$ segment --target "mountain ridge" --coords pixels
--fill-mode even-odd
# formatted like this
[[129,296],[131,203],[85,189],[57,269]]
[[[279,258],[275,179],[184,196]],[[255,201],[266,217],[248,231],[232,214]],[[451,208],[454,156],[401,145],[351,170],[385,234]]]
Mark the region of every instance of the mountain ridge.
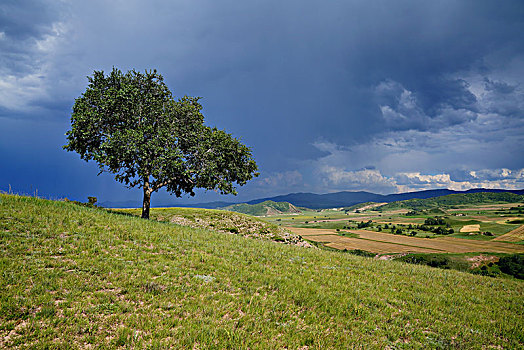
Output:
[[[213,209],[239,204],[258,204],[266,201],[281,202],[287,202],[299,207],[305,207],[313,209],[324,209],[328,208],[349,206],[366,202],[391,202],[412,199],[421,199],[438,197],[451,194],[466,193],[491,192],[508,192],[516,194],[524,194],[524,189],[516,190],[475,188],[464,191],[458,191],[447,189],[439,189],[418,191],[384,195],[363,191],[345,191],[323,194],[318,194],[306,192],[289,193],[289,194],[256,199],[242,202],[229,202],[219,201],[190,204],[182,204],[164,203],[151,205],[154,207],[189,207]],[[141,203],[137,201],[113,202],[109,201],[105,201],[99,204],[104,207],[115,208],[133,208],[141,207]]]

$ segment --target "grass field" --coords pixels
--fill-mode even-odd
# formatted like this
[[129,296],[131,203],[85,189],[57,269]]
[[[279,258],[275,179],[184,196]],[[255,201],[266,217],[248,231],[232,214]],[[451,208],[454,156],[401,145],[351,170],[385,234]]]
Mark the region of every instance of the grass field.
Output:
[[[270,223],[249,215],[229,211],[219,210],[188,208],[154,208],[150,214],[150,218],[159,221],[178,224],[184,226],[214,230],[215,231],[235,234],[247,237],[266,239],[284,243],[297,245],[305,247],[310,247],[311,245],[297,236],[292,234],[288,230],[274,224]],[[137,216],[141,216],[141,209],[112,209],[118,213],[122,213]]]
[[78,206],[68,203],[0,194],[0,348],[105,348],[272,349],[331,349],[350,348],[395,349],[480,348],[521,348],[524,341],[524,282],[516,280],[493,278],[396,262],[365,258],[339,252],[305,248],[151,220]]

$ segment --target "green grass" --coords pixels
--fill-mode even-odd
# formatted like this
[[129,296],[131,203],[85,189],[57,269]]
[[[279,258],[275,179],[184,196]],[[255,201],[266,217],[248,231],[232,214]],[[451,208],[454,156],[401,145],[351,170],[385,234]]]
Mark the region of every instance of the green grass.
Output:
[[[277,225],[249,215],[229,211],[191,208],[152,208],[150,214],[150,218],[159,221],[173,223],[191,227],[209,229],[221,232],[233,233],[243,236],[265,239],[292,244],[301,244],[305,242],[299,237],[290,233],[289,231]],[[136,216],[141,216],[141,209],[113,209],[115,213],[130,214]]]
[[307,220],[309,224],[317,224],[313,221],[340,219],[347,218],[347,215],[342,211],[337,211],[326,209],[321,211],[303,211],[299,214],[295,214],[277,215],[272,216],[263,218],[263,220],[280,225],[285,226],[300,224],[304,224]]
[[344,229],[348,227],[350,227],[354,229],[356,229],[356,223],[353,223],[353,225],[348,221],[343,220],[345,221],[337,221],[319,222],[309,221],[307,224],[304,222],[294,224],[293,227],[307,228],[330,229]]
[[310,210],[306,208],[298,208],[288,202],[284,202],[264,201],[264,202],[252,205],[244,203],[231,205],[220,209],[222,209],[242,213],[255,216],[261,216],[268,215],[268,212],[273,215],[280,213],[299,213],[303,209]]
[[295,349],[364,348],[521,348],[524,341],[524,284],[520,281],[488,277],[397,262],[376,260],[338,252],[304,248],[181,226],[58,202],[0,194],[0,348],[114,348],[118,347],[135,348]]

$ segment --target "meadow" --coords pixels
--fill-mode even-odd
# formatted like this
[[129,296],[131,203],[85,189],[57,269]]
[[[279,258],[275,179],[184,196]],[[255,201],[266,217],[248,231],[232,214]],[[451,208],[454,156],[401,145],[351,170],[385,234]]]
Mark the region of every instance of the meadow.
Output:
[[501,348],[521,348],[524,341],[524,284],[520,280],[485,277],[393,261],[385,261],[318,249],[308,249],[293,245],[152,220],[144,220],[128,214],[78,206],[71,203],[0,194],[0,348],[90,348],[297,349],[374,348],[378,349]]

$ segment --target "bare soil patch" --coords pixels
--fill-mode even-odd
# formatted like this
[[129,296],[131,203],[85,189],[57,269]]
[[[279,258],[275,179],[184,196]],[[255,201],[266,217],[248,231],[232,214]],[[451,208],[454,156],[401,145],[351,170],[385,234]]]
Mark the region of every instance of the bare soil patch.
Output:
[[386,204],[388,203],[384,202],[382,203],[375,203],[364,206],[357,209],[355,210],[360,210],[360,211],[369,209],[381,206]]
[[467,261],[471,262],[471,269],[476,268],[482,265],[484,264],[482,263],[497,262],[500,258],[496,256],[490,256],[484,255],[480,255],[466,258]]

